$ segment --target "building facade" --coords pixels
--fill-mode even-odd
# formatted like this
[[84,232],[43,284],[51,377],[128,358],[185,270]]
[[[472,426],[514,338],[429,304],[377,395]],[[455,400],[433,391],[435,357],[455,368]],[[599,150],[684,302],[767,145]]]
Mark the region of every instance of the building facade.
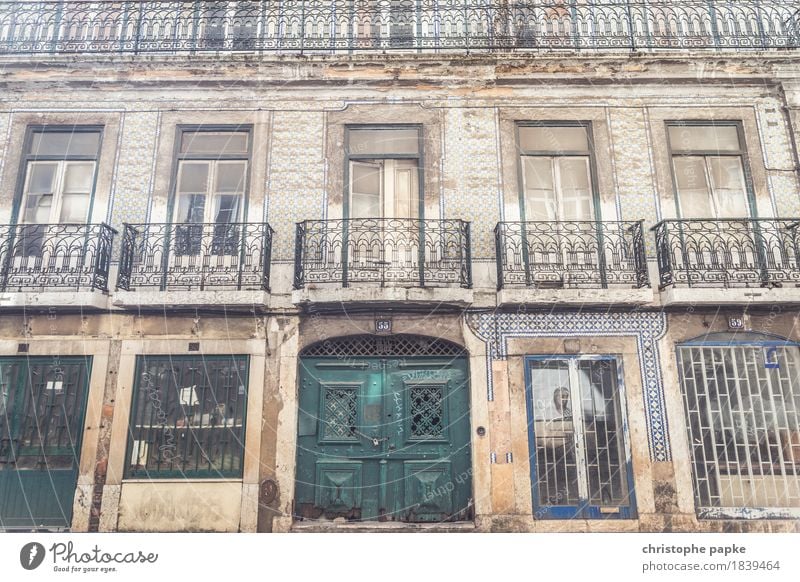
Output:
[[800,12],[790,0],[694,2],[338,0],[330,2],[156,1],[6,2],[0,5],[0,284],[0,530],[259,532],[424,529],[458,531],[800,531]]

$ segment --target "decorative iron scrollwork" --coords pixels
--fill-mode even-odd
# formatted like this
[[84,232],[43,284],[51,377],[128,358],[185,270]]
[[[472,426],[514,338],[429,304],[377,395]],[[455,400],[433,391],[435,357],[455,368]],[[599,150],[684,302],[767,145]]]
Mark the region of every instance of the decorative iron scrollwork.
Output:
[[107,291],[113,240],[116,230],[105,224],[20,224],[0,226],[0,289],[21,291],[47,289],[96,290]]
[[483,0],[310,0],[290,2],[175,0],[136,0],[108,2],[44,0],[0,3],[0,53],[23,54],[48,53],[183,53],[234,51],[319,54],[360,51],[438,51],[577,50],[718,49],[751,50],[800,47],[798,28],[800,11],[792,0],[686,0],[678,3],[666,0],[615,2],[581,0],[490,2]]
[[661,288],[680,285],[691,287],[766,287],[800,283],[800,219],[744,219],[706,219],[664,220],[654,227]]
[[454,285],[469,288],[472,284],[470,257],[470,224],[462,220],[438,219],[424,220],[414,219],[364,218],[354,219],[304,221],[297,225],[296,237],[294,286],[299,289],[308,284],[335,283],[347,286],[351,283],[377,283],[383,285],[443,286]]
[[311,357],[318,357],[331,356],[337,357],[358,356],[443,356],[455,357],[466,356],[465,348],[443,339],[420,336],[398,334],[390,336],[366,335],[355,335],[329,339],[318,342],[306,347],[300,352],[300,356]]
[[498,224],[495,230],[496,253],[498,273],[498,287],[521,285],[530,287],[605,288],[612,286],[623,286],[639,288],[649,286],[642,221],[618,222],[588,222],[503,222]]
[[223,288],[241,290],[269,290],[269,281],[273,230],[267,223],[193,223],[189,224],[125,224],[122,240],[122,247],[117,288],[125,290],[146,287],[157,287],[162,289],[202,290],[208,288]]

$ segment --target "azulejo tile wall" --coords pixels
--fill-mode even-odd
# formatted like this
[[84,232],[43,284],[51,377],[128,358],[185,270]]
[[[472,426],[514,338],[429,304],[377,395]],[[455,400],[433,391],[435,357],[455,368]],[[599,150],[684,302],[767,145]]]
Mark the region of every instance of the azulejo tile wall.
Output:
[[653,169],[651,165],[650,150],[651,146],[648,138],[646,120],[642,109],[632,107],[628,109],[613,108],[609,113],[611,134],[613,146],[613,157],[618,191],[617,192],[621,220],[644,220],[647,227],[657,222],[656,189],[653,180]]
[[112,201],[110,205],[111,224],[114,228],[121,229],[123,223],[144,223],[148,217],[148,207],[152,198],[152,191],[155,166],[156,145],[159,138],[159,112],[127,112],[124,116],[121,129],[122,139],[116,180],[112,187]]
[[566,312],[502,313],[483,312],[466,314],[468,324],[487,345],[487,368],[488,400],[494,400],[491,369],[492,359],[506,359],[508,352],[508,339],[513,338],[590,336],[606,337],[615,336],[635,336],[643,388],[650,456],[653,461],[671,461],[671,455],[664,392],[664,385],[658,343],[667,331],[667,319],[665,314],[659,311],[605,312]]
[[273,120],[271,141],[270,162],[267,174],[267,220],[277,233],[272,247],[274,260],[288,261],[293,258],[295,223],[307,219],[319,219],[325,217],[325,161],[322,156],[325,126],[324,113],[308,111],[276,111]]
[[766,99],[760,101],[755,108],[757,115],[758,129],[763,151],[759,153],[752,148],[749,152],[750,156],[761,153],[767,173],[768,186],[775,215],[783,217],[800,217],[800,198],[797,194],[798,183],[793,160],[791,154],[791,146],[788,133],[789,129],[781,111],[781,103],[772,99]]
[[479,259],[495,256],[493,229],[500,219],[499,206],[502,198],[498,192],[498,167],[496,131],[494,108],[445,108],[443,164],[444,168],[443,207],[445,217],[463,219],[471,222],[472,246],[473,256]]

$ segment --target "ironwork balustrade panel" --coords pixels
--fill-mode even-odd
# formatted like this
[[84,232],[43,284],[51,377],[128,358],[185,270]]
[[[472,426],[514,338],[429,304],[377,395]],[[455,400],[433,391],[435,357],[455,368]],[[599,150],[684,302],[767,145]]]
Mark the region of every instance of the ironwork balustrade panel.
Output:
[[208,288],[223,288],[239,290],[268,290],[273,232],[267,223],[177,223],[173,224],[125,224],[117,285],[119,289],[128,290],[151,287],[174,290],[202,290]]
[[107,291],[113,239],[117,231],[104,224],[22,224],[0,226],[0,289],[7,291],[44,290],[50,289],[97,290]]
[[800,284],[800,219],[690,219],[686,220],[664,220],[654,227],[661,286],[682,285],[693,287],[723,287],[778,286],[791,283]]
[[616,222],[547,222],[533,221],[529,222],[501,222],[495,229],[498,276],[498,288],[509,286],[604,288],[611,286],[622,286],[639,288],[649,286],[643,235],[642,221]]
[[436,220],[368,218],[358,219],[307,221],[297,224],[295,268],[295,288],[318,283],[338,283],[346,286],[351,283],[378,283],[384,285],[407,284],[418,286],[454,286],[471,287],[470,242],[469,223],[461,220]]
[[338,0],[209,2],[204,0],[52,1],[0,3],[0,53],[176,53],[190,51],[271,51],[291,53],[329,53],[358,51],[461,50],[484,51],[522,49],[559,50],[736,49],[744,50],[800,47],[800,10],[794,0],[689,0],[678,2],[663,0],[533,0],[513,2],[478,0]]

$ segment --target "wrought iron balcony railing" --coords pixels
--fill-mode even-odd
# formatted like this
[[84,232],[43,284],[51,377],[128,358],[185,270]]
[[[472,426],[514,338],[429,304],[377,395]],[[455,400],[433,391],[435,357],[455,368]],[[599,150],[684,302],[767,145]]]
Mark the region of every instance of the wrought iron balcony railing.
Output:
[[460,220],[434,219],[430,220],[366,218],[362,219],[318,220],[297,223],[296,231],[294,289],[320,283],[333,283],[346,287],[352,283],[377,283],[383,286],[460,286],[468,289],[472,285],[470,239],[470,223]]
[[269,290],[269,283],[273,230],[267,223],[181,223],[177,224],[125,224],[123,235],[117,288],[129,291],[141,288],[157,288],[161,290],[204,290],[210,288],[236,290]]
[[739,49],[743,50],[799,47],[800,8],[795,0],[527,0],[384,0],[228,1],[185,0],[25,1],[0,3],[0,54],[71,53],[177,53],[203,51],[246,51],[296,53],[332,53],[358,51],[504,51],[518,49],[561,50]]
[[800,219],[688,219],[684,220],[664,220],[654,227],[661,288],[680,285],[691,287],[722,287],[781,286],[785,284],[800,284]]
[[96,290],[107,291],[113,239],[116,231],[106,224],[20,224],[0,226],[0,287],[1,291],[66,290]]
[[498,289],[510,286],[520,286],[546,288],[602,288],[617,287],[640,288],[649,286],[649,282],[644,245],[642,221],[620,222],[500,222],[495,229]]

